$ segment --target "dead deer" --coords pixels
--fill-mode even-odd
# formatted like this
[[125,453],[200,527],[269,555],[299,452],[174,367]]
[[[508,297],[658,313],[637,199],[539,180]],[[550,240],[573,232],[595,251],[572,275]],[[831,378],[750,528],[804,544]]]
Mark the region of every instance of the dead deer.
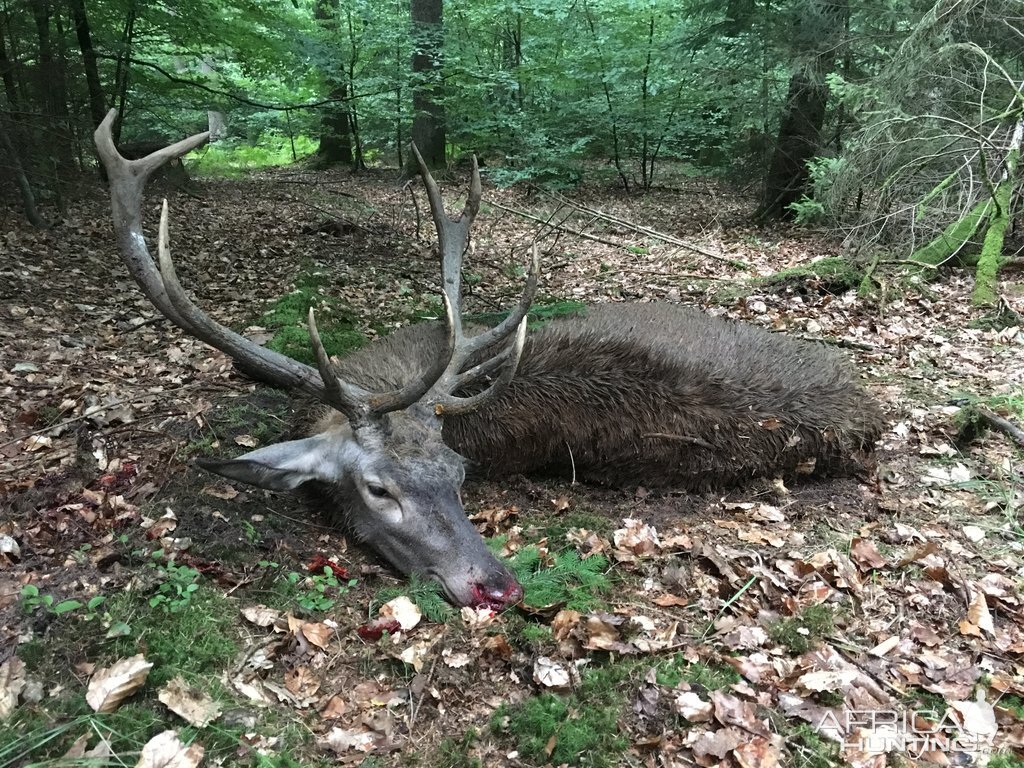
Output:
[[460,274],[471,225],[479,209],[483,187],[474,161],[467,203],[457,218],[447,216],[438,186],[417,154],[439,240],[445,321],[406,327],[339,361],[331,361],[320,340],[312,309],[307,320],[318,367],[314,369],[263,347],[218,324],[192,303],[177,280],[169,251],[167,203],[162,206],[156,263],[143,239],[141,207],[145,181],[158,167],[207,141],[203,133],[131,162],[119,156],[111,140],[112,111],[96,133],[97,148],[109,176],[116,234],[124,263],[154,306],[181,329],[229,355],[240,369],[274,386],[308,395],[322,404],[307,437],[263,447],[232,460],[200,460],[205,470],[271,490],[308,490],[319,496],[352,533],[401,571],[435,578],[453,604],[504,607],[521,600],[521,586],[488,549],[464,513],[460,493],[467,466],[483,475],[541,472],[613,485],[639,484],[698,490],[741,483],[754,478],[841,471],[853,465],[860,452],[870,450],[884,423],[878,406],[857,383],[847,360],[829,348],[674,305],[638,304],[595,306],[580,316],[551,322],[527,337],[525,320],[538,280],[537,250],[520,302],[505,321],[485,331],[462,325]]

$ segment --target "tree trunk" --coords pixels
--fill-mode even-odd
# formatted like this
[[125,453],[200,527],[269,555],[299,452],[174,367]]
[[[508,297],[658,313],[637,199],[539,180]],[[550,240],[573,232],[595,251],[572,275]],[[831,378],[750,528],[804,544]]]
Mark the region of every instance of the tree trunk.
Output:
[[43,94],[49,134],[49,145],[46,149],[59,177],[69,176],[74,170],[73,150],[69,128],[66,88],[64,74],[55,57],[50,32],[51,11],[48,0],[33,0],[32,4],[38,40],[38,60],[39,92]]
[[70,6],[75,24],[76,34],[83,60],[89,98],[90,114],[93,126],[97,128],[105,116],[107,110],[101,83],[99,78],[96,55],[93,45],[84,0],[69,0]]
[[27,218],[32,225],[39,228],[45,228],[49,226],[45,220],[39,215],[36,205],[34,194],[18,153],[11,140],[11,121],[0,119],[0,146],[8,158],[9,166],[13,174],[21,197],[23,209]]
[[440,75],[444,34],[443,29],[443,0],[411,0],[411,15],[413,26],[413,39],[416,46],[412,61],[412,69],[414,74],[413,103],[414,116],[412,128],[412,138],[428,166],[432,168],[442,167],[446,161],[445,114],[442,98]]
[[114,91],[111,101],[117,108],[118,112],[112,128],[112,135],[115,145],[119,144],[122,124],[125,115],[128,89],[131,67],[131,56],[134,39],[134,25],[137,15],[136,3],[132,2],[126,16],[121,38],[121,45],[116,65],[114,83]]
[[849,13],[848,0],[810,0],[794,19],[792,57],[795,62],[775,147],[766,178],[763,200],[754,217],[759,219],[792,217],[793,213],[789,207],[809,192],[810,173],[807,164],[820,150],[828,96],[826,76],[835,70],[837,56],[844,47],[844,30]]
[[800,199],[807,192],[809,177],[807,162],[813,158],[819,148],[827,101],[827,86],[815,67],[810,72],[800,71],[794,72],[791,78],[786,103],[786,110],[780,125],[775,149],[766,180],[762,206],[754,217],[760,219],[788,217],[792,215],[789,206]]
[[[320,141],[317,153],[317,163],[324,166],[345,164],[352,167],[354,163],[352,132],[352,127],[346,101],[348,97],[348,90],[344,75],[338,77],[332,73],[325,77],[329,90],[329,97],[338,101],[322,108],[320,112]],[[338,0],[317,0],[314,9],[314,17],[325,30],[336,32],[338,19]]]

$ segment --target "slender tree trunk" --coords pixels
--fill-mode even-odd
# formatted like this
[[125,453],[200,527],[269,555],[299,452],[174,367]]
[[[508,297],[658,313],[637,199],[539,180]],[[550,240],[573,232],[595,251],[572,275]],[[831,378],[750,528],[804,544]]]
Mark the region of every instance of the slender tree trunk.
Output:
[[821,134],[825,119],[828,96],[826,75],[834,71],[837,52],[841,45],[845,19],[848,14],[847,0],[816,0],[805,13],[809,18],[798,18],[794,34],[796,41],[794,56],[795,61],[810,59],[810,63],[796,66],[791,76],[784,112],[780,124],[775,148],[766,178],[764,196],[755,217],[759,219],[788,217],[792,215],[790,205],[800,200],[809,190],[810,173],[807,164],[821,148]]
[[24,169],[20,155],[11,140],[12,131],[10,130],[12,123],[9,119],[0,118],[0,146],[7,156],[9,166],[13,174],[21,197],[23,209],[26,217],[33,226],[44,229],[50,225],[40,216],[37,209],[33,190]]
[[43,94],[49,134],[49,154],[58,176],[70,175],[74,168],[73,152],[68,120],[67,98],[64,74],[55,56],[50,31],[51,10],[48,0],[33,0],[32,5],[38,40],[38,61],[39,93]]
[[[330,98],[338,101],[322,108],[320,112],[320,141],[316,159],[320,165],[353,165],[353,153],[352,126],[346,101],[348,97],[348,86],[343,74],[341,78],[331,74],[325,78],[328,85]],[[314,17],[323,29],[332,33],[337,34],[339,6],[338,0],[317,0],[314,9]]]
[[442,87],[440,79],[444,33],[443,28],[443,0],[412,0],[410,5],[415,49],[412,61],[412,69],[414,74],[412,139],[429,167],[433,168],[442,167],[446,161],[445,112],[442,99]]
[[89,98],[90,114],[93,126],[97,127],[106,115],[106,106],[105,99],[98,73],[97,60],[85,7],[84,0],[69,0],[75,26],[76,34],[83,61]]
[[112,135],[115,145],[119,143],[122,124],[124,119],[128,88],[130,78],[132,49],[134,40],[134,25],[137,14],[136,4],[132,1],[126,16],[121,38],[121,46],[115,71],[114,90],[111,101],[117,106],[118,112],[112,128]]

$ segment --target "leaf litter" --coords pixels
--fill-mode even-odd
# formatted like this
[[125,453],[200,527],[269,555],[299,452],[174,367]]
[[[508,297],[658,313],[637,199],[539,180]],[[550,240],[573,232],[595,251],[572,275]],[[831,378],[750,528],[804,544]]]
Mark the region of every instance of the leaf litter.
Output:
[[[505,534],[506,557],[528,546],[610,558],[616,591],[596,609],[579,611],[552,604],[524,614],[467,609],[443,624],[428,620],[409,598],[395,598],[367,617],[373,591],[391,577],[355,554],[335,530],[310,528],[304,543],[282,537],[283,553],[310,563],[307,585],[327,571],[359,584],[324,612],[302,615],[263,604],[245,589],[256,578],[252,565],[221,563],[208,545],[219,533],[239,542],[237,515],[255,524],[294,506],[187,471],[182,445],[199,434],[213,451],[262,444],[257,415],[223,438],[209,427],[220,405],[260,397],[224,356],[177,332],[146,303],[113,256],[106,203],[98,194],[77,204],[63,227],[40,233],[15,225],[0,242],[4,302],[0,310],[0,496],[8,513],[0,521],[0,647],[13,649],[47,632],[27,620],[46,606],[27,602],[25,585],[61,600],[113,593],[137,577],[118,550],[117,537],[130,531],[196,568],[238,605],[238,625],[246,627],[242,658],[222,674],[237,701],[315,715],[316,749],[352,764],[369,754],[398,764],[402,749],[427,750],[474,727],[480,734],[467,750],[485,765],[523,765],[514,735],[489,726],[500,705],[516,706],[545,692],[570,699],[591,671],[612,664],[636,664],[622,685],[618,724],[635,761],[655,754],[662,765],[790,765],[808,744],[801,726],[831,745],[830,761],[855,766],[896,765],[910,737],[934,734],[921,758],[946,763],[1024,749],[1024,620],[1019,451],[995,433],[960,445],[956,420],[970,398],[1019,398],[1024,387],[1020,327],[972,327],[969,277],[957,272],[876,306],[816,287],[812,279],[771,290],[754,283],[733,299],[716,298],[723,277],[763,276],[837,254],[836,244],[808,233],[751,229],[719,195],[680,197],[670,189],[631,199],[584,187],[575,201],[683,239],[747,265],[743,270],[618,226],[597,233],[626,247],[576,239],[505,212],[480,218],[469,259],[471,311],[489,312],[509,303],[527,246],[540,235],[545,293],[586,302],[664,300],[705,305],[708,311],[846,347],[891,415],[873,475],[786,487],[780,482],[704,497],[601,490],[558,481],[515,480],[467,486],[467,511],[487,535]],[[378,179],[331,178],[365,205],[359,228],[328,228],[310,205],[318,176],[281,192],[272,174],[243,181],[203,183],[196,197],[176,195],[172,205],[176,256],[186,285],[216,318],[259,337],[259,311],[290,288],[304,269],[320,273],[369,337],[435,310],[436,270],[428,256],[428,222],[414,220],[406,192]],[[107,712],[129,699],[160,700],[195,726],[226,717],[204,692],[176,679],[158,691],[145,682],[150,662],[139,656],[96,665],[87,689],[89,705]],[[0,661],[0,716],[57,695],[71,682],[26,669],[16,654]],[[197,764],[203,757],[202,737],[188,746],[170,729],[142,748],[140,764]],[[580,511],[616,522],[603,532],[577,526],[551,536],[536,524]],[[239,742],[240,754],[281,749],[281,740],[254,727]],[[487,190],[495,202],[523,211],[534,203],[518,190]],[[718,684],[665,675],[666,667],[719,670]],[[107,742],[84,737],[69,748],[68,756],[99,756]],[[524,640],[521,615],[551,639]],[[1024,300],[1007,284],[1006,303],[1020,314]],[[188,487],[172,482],[181,473],[195,478]],[[365,672],[354,660],[376,658]],[[593,219],[569,220],[580,231]]]

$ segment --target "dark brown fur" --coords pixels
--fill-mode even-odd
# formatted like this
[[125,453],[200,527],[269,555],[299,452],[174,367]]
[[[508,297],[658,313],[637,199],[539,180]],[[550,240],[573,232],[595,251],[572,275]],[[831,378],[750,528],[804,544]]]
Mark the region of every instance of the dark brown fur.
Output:
[[[670,486],[694,490],[738,484],[755,477],[845,471],[858,453],[869,450],[881,432],[885,420],[876,402],[859,385],[846,357],[822,344],[807,342],[673,304],[596,305],[580,316],[555,320],[528,336],[518,371],[507,391],[477,411],[444,420],[443,440],[470,461],[474,470],[490,476],[539,471],[611,485]],[[373,390],[403,384],[429,365],[442,346],[442,330],[434,324],[403,329],[341,362],[340,374]],[[324,413],[314,432],[344,417]]]

